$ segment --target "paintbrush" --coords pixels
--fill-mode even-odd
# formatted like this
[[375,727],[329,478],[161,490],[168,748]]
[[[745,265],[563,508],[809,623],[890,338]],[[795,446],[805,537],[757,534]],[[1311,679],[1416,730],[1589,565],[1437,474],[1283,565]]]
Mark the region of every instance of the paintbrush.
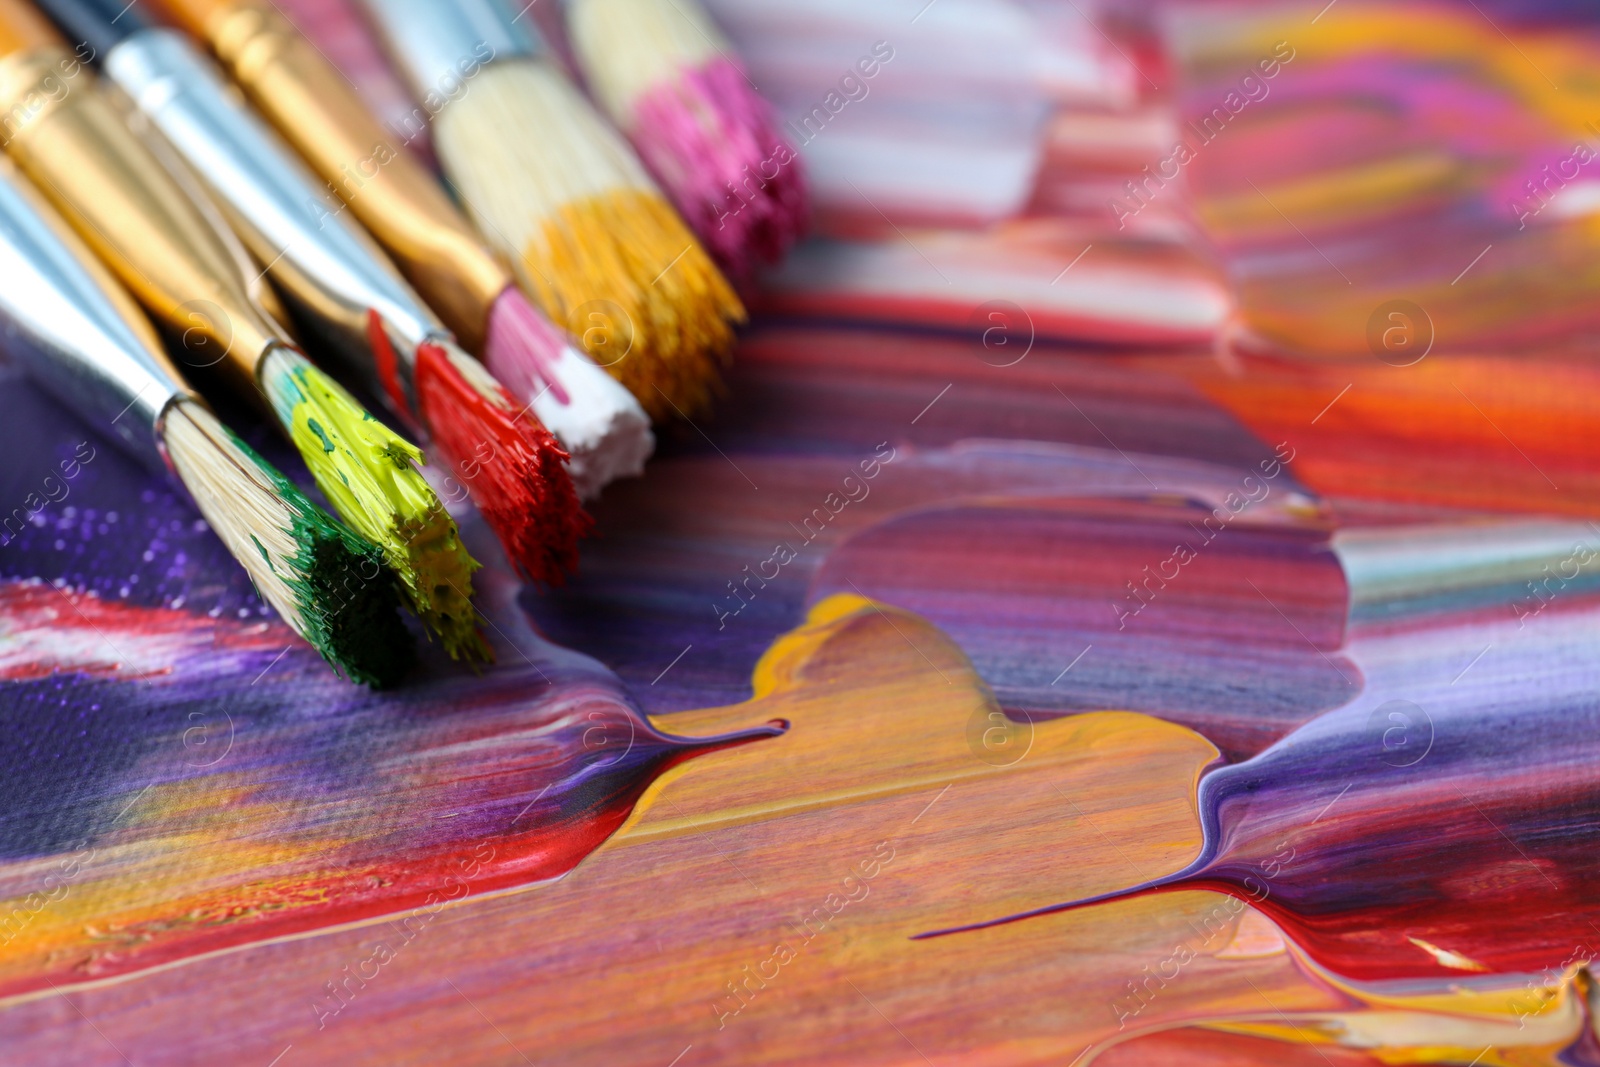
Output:
[[394,683],[407,667],[411,638],[397,618],[398,598],[392,580],[382,571],[380,550],[336,522],[216,419],[182,380],[141,311],[39,194],[0,157],[0,306],[8,352],[20,359],[32,376],[91,425],[112,432],[118,444],[153,470],[176,475],[219,538],[249,574],[258,593],[341,674],[374,687]]
[[612,478],[640,473],[653,445],[647,418],[631,395],[570,345],[524,297],[510,273],[428,171],[376,121],[339,71],[266,0],[169,0],[163,6],[210,45],[251,99],[391,256],[397,266],[467,348],[482,352],[491,372],[552,431],[569,454],[571,476],[581,495],[592,496]]
[[[251,299],[247,256],[209,210],[201,190],[189,182],[157,137],[136,137],[114,101],[77,62],[45,19],[19,0],[0,0],[0,114],[17,117],[4,130],[6,151],[158,321],[183,334],[185,359],[230,370],[238,384],[258,389],[337,512],[356,531],[380,547],[409,605],[438,633],[453,656],[488,656],[470,605],[471,575],[478,565],[463,548],[454,522],[416,467],[420,450],[373,418],[339,385],[312,365]],[[95,26],[77,38],[103,54],[105,35]]]
[[371,240],[273,132],[239,100],[218,69],[179,31],[151,24],[138,12],[124,12],[112,27],[114,0],[103,9],[91,0],[74,0],[68,4],[45,3],[46,10],[70,7],[73,20],[66,29],[120,36],[100,58],[105,76],[125,93],[224,208],[231,224],[302,316],[370,378],[404,419],[425,430],[500,539],[514,566],[529,579],[555,583],[576,565],[578,536],[588,527],[565,466],[566,457],[547,430],[477,362],[467,355]]
[[349,86],[366,104],[368,111],[431,170],[437,170],[437,160],[432,148],[428,115],[412,97],[382,52],[355,0],[273,0],[270,10],[287,18],[315,47],[319,55],[348,80]]
[[492,1],[366,0],[366,5],[414,93],[434,115],[434,144],[445,171],[484,234],[511,259],[522,283],[554,321],[566,326],[589,354],[632,392],[652,417],[689,416],[709,403],[744,310],[730,286],[656,186],[632,150],[558,68],[526,19],[514,19]]
[[805,228],[807,209],[805,182],[797,150],[779,132],[770,105],[755,89],[729,43],[697,0],[566,0],[567,27],[577,62],[593,96],[621,130],[718,262],[742,283],[750,280],[756,263],[778,261]]

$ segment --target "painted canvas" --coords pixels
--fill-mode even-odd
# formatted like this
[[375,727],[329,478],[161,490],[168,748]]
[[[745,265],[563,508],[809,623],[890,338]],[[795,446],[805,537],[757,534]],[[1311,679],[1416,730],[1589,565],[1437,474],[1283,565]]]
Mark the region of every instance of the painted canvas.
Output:
[[[0,776],[0,1062],[23,1064],[711,1065],[1600,1065],[1600,587],[1600,373],[1594,364],[1600,25],[1584,5],[1428,2],[1090,4],[1041,0],[896,0],[868,13],[842,1],[716,0],[710,7],[799,144],[815,184],[814,236],[763,278],[713,415],[663,425],[646,473],[605,489],[575,577],[556,589],[522,584],[470,504],[459,508],[494,664],[473,672],[424,639],[404,685],[379,693],[343,682],[267,608],[190,503],[9,367],[0,369],[0,714],[10,744]],[[250,412],[236,415],[252,443],[293,473],[292,451]]]

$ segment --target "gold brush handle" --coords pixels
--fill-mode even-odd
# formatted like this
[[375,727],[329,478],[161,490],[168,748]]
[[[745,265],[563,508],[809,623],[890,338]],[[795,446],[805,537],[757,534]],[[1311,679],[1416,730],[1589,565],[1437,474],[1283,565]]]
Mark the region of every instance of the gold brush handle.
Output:
[[183,335],[186,362],[201,365],[224,363],[254,388],[257,361],[284,336],[251,302],[238,264],[222,238],[123,119],[119,111],[86,70],[65,84],[56,76],[53,96],[42,88],[70,54],[52,49],[12,54],[0,62],[0,114],[27,114],[27,120],[7,128],[6,151],[155,318]]
[[208,41],[256,106],[292,144],[390,254],[409,281],[466,347],[481,352],[490,306],[513,279],[436,181],[368,111],[341,74],[283,17],[266,6],[247,0],[214,13],[203,21]]

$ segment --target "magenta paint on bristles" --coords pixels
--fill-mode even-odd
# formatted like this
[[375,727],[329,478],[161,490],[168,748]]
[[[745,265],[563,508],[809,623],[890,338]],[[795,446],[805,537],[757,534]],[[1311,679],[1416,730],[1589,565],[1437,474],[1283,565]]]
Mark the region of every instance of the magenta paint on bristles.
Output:
[[630,136],[645,163],[716,258],[736,279],[747,279],[758,263],[776,263],[805,231],[807,219],[807,192],[803,166],[797,151],[779,131],[769,104],[755,92],[744,72],[730,60],[717,55],[701,66],[684,70],[675,82],[648,91],[636,102]]

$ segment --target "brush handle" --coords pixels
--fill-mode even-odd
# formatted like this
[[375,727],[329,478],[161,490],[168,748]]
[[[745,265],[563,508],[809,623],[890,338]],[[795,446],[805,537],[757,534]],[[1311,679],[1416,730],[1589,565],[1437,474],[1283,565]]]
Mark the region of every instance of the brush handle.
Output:
[[167,469],[158,443],[163,417],[171,402],[190,395],[161,349],[160,342],[136,305],[106,272],[37,191],[5,160],[0,158],[0,278],[0,315],[6,351],[24,363],[31,376],[101,433],[111,436],[154,470]]
[[[126,39],[106,56],[104,70],[160,132],[215,197],[237,233],[294,304],[366,373],[378,376],[372,355],[387,356],[371,332],[372,316],[378,317],[398,358],[400,377],[407,380],[416,344],[448,333],[368,236],[343,215],[343,209],[283,142],[246,107],[215,65],[177,31],[155,28]],[[402,408],[412,410],[409,380],[395,382],[386,375],[380,384]]]
[[137,3],[129,3],[125,0],[34,0],[38,7],[47,13],[65,35],[75,43],[83,43],[93,50],[93,56],[103,56],[123,39],[148,27],[151,23]]
[[491,305],[514,280],[438,183],[368,111],[341,74],[266,0],[247,0],[219,6],[208,0],[168,0],[169,6],[190,26],[202,33],[257,108],[331,187],[386,250],[408,279],[468,349],[482,351]]
[[148,145],[138,137],[89,73],[81,72],[61,90],[61,64],[74,62],[67,52],[48,48],[8,55],[0,63],[0,114],[30,114],[5,144],[6,151],[126,287],[156,319],[184,335],[186,360],[198,366],[220,363],[236,373],[240,384],[254,391],[257,361],[285,336],[254,305],[227,236],[220,234]]
[[514,15],[495,0],[361,0],[416,98],[435,115],[484,64],[504,59],[542,57],[548,49],[545,42],[526,14]]

